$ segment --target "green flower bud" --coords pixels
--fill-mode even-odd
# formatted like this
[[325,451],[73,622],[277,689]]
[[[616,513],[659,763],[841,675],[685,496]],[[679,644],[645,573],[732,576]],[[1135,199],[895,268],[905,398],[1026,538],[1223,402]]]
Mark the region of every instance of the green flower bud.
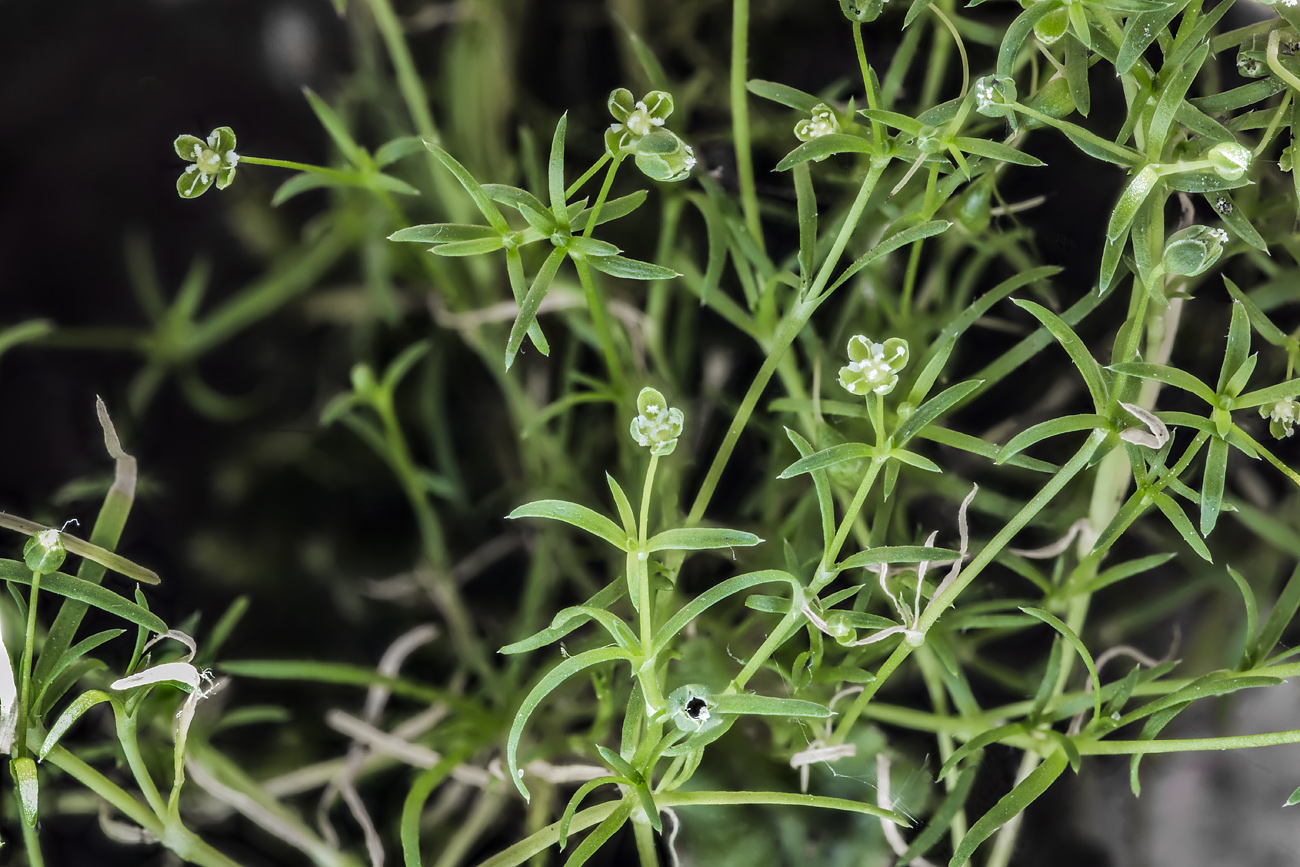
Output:
[[975,82],[974,88],[977,112],[988,117],[1009,117],[1013,115],[1013,106],[1017,99],[1017,89],[1013,78],[1001,78],[992,75],[982,77]]
[[1271,435],[1278,440],[1292,436],[1294,427],[1300,420],[1300,406],[1294,398],[1286,398],[1270,404],[1265,404],[1259,407],[1260,417],[1268,419],[1270,423],[1269,428]]
[[1203,273],[1215,264],[1223,252],[1223,245],[1227,243],[1228,237],[1224,230],[1201,225],[1194,225],[1169,236],[1164,252],[1162,261],[1165,271],[1171,274],[1193,276]]
[[953,209],[957,221],[971,233],[978,234],[987,229],[991,221],[991,202],[992,184],[981,179],[967,187],[955,201]]
[[850,614],[842,611],[833,611],[825,617],[826,632],[840,644],[846,646],[852,644],[856,638],[856,631]]
[[930,126],[926,126],[921,129],[915,140],[915,144],[920,151],[925,154],[934,154],[943,149],[943,143],[941,133],[937,128]]
[[819,104],[813,108],[810,118],[799,121],[795,126],[794,131],[797,138],[802,142],[806,142],[824,135],[839,132],[839,123],[833,110],[825,104]]
[[370,398],[378,391],[378,384],[373,371],[369,365],[360,362],[352,368],[350,375],[352,387],[357,396],[366,399]]
[[649,447],[653,456],[668,456],[674,451],[683,428],[684,416],[679,408],[668,408],[664,396],[654,388],[646,387],[638,395],[638,407],[639,415],[632,420],[630,431],[632,436],[640,446]]
[[698,684],[690,684],[674,690],[668,697],[668,709],[669,717],[680,731],[694,734],[715,728],[723,722],[722,716],[712,711],[717,706],[708,687]]
[[[1054,119],[1062,119],[1073,113],[1076,109],[1067,80],[1059,75],[1053,77],[1026,102],[1026,106]],[[1045,124],[1033,117],[1021,117],[1024,129],[1037,129]]]
[[1288,145],[1281,153],[1279,159],[1279,169],[1285,172],[1292,172],[1294,163],[1293,160],[1293,149],[1294,145]]
[[664,182],[677,182],[685,179],[696,164],[693,149],[684,143],[678,136],[667,130],[657,130],[640,138],[635,145],[635,160],[638,167],[644,174],[654,180]]
[[663,126],[674,107],[671,95],[662,91],[650,91],[639,101],[634,101],[632,93],[623,87],[612,91],[607,104],[609,111],[616,121],[605,133],[607,149],[612,156],[621,152],[626,155],[636,152],[638,141]]
[[35,573],[50,574],[58,571],[66,557],[66,550],[58,530],[48,529],[29,539],[23,549],[24,564]]
[[180,135],[174,142],[175,151],[179,157],[195,164],[187,167],[177,181],[177,192],[183,198],[195,198],[207,191],[215,183],[217,189],[225,189],[232,182],[240,156],[235,152],[236,138],[231,127],[220,127],[212,131],[206,141],[191,135]]
[[873,343],[863,335],[856,335],[849,340],[848,351],[851,363],[839,370],[839,383],[847,390],[856,395],[865,395],[871,392],[885,396],[894,389],[898,382],[898,372],[907,364],[909,351],[907,342],[899,338],[890,338],[882,344]]
[[1210,162],[1215,173],[1225,180],[1235,180],[1241,178],[1250,166],[1252,154],[1250,150],[1237,142],[1224,142],[1213,147],[1207,152],[1206,157]]
[[849,21],[857,23],[869,23],[875,21],[883,11],[886,0],[839,0],[842,12]]
[[1054,44],[1064,35],[1068,27],[1069,21],[1068,10],[1063,6],[1042,17],[1034,26],[1034,32],[1038,39],[1046,45]]

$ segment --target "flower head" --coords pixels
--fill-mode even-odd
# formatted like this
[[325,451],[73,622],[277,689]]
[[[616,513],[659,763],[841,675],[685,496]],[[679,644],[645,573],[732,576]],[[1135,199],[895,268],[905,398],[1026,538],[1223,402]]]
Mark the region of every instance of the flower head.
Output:
[[811,117],[799,121],[794,128],[794,133],[799,140],[804,142],[839,131],[839,124],[834,111],[824,103],[816,105],[811,113]]
[[684,416],[680,409],[668,407],[662,394],[653,388],[647,387],[642,390],[638,397],[638,405],[639,415],[632,420],[630,430],[632,436],[640,446],[649,447],[653,456],[668,456],[674,451],[683,428]]
[[183,135],[177,138],[174,145],[177,155],[194,164],[187,167],[177,181],[177,191],[182,198],[195,198],[202,194],[215,183],[218,189],[225,189],[233,180],[239,156],[235,151],[236,137],[231,127],[219,127],[211,132],[206,141],[191,135]]
[[1269,430],[1273,437],[1280,439],[1292,436],[1294,427],[1300,420],[1300,406],[1294,398],[1289,397],[1270,404],[1265,404],[1259,407],[1260,416],[1269,420]]
[[662,127],[674,108],[671,95],[662,91],[651,91],[638,101],[634,101],[632,93],[624,88],[618,88],[611,93],[608,102],[608,108],[615,121],[605,133],[607,148],[611,155],[620,153],[631,154],[636,152],[638,142],[645,136]]
[[1017,98],[1017,90],[1014,80],[1009,77],[1002,78],[990,75],[978,79],[974,85],[976,103],[975,108],[979,114],[990,117],[1008,117],[1012,115]]
[[889,338],[882,344],[874,343],[863,335],[857,335],[849,340],[848,351],[850,363],[839,370],[839,383],[851,393],[864,396],[870,392],[884,396],[894,389],[898,382],[898,374],[908,362],[908,342],[899,338]]

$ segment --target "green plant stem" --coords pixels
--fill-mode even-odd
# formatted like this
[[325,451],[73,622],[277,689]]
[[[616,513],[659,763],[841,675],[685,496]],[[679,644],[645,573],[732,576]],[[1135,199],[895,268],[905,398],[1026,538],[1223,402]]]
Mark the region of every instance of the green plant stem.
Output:
[[[606,151],[588,170],[570,185],[565,194],[567,199],[571,199],[583,185],[595,175],[612,157]],[[594,225],[594,213],[593,220],[588,226]],[[621,154],[619,159],[622,159]]]
[[[866,56],[861,23],[855,22],[852,29],[856,54],[869,108],[874,109],[880,109],[879,95],[874,85],[869,63]],[[873,119],[871,123],[874,143],[878,151],[883,150],[884,140],[884,125]]]
[[748,30],[750,14],[750,0],[733,0],[732,43],[730,74],[730,99],[734,147],[743,215],[746,227],[760,250],[765,249],[758,204],[750,139],[750,126],[748,117],[747,92]]
[[25,852],[28,860],[28,867],[44,867],[44,860],[37,829],[28,825],[25,821],[20,822]]
[[876,159],[873,163],[830,251],[805,299],[794,304],[781,322],[768,349],[768,355],[745,395],[715,455],[686,520],[686,526],[693,526],[701,520],[734,448],[762,394],[790,345],[828,295],[822,294],[848,241],[856,229],[873,191],[889,161],[885,159]]
[[113,705],[116,733],[125,758],[137,785],[150,807],[160,819],[165,820],[167,813],[166,805],[157,787],[139,750],[136,716],[126,711],[124,706],[115,701]]
[[654,624],[653,619],[653,593],[651,589],[648,572],[647,534],[648,520],[654,479],[659,457],[652,454],[646,472],[639,517],[638,538],[636,565],[638,571],[637,584],[639,595],[641,641],[642,651],[649,656],[653,655]]
[[659,863],[655,843],[653,830],[649,824],[633,820],[632,822],[638,855],[641,867],[658,867]]
[[16,757],[25,755],[27,746],[26,740],[29,709],[29,701],[37,605],[40,584],[41,572],[34,570],[28,604],[27,619],[24,647],[20,665],[20,690],[17,717],[17,736],[12,755]]
[[[996,557],[1018,532],[1032,520],[1065,486],[1072,478],[1085,468],[1096,449],[1104,439],[1104,433],[1094,431],[1077,452],[1057,473],[972,560],[949,586],[935,596],[919,619],[916,630],[924,635],[952,604],[956,598]],[[827,744],[833,746],[841,744],[869,701],[915,648],[903,641],[877,671],[876,679],[868,683],[840,719]]]

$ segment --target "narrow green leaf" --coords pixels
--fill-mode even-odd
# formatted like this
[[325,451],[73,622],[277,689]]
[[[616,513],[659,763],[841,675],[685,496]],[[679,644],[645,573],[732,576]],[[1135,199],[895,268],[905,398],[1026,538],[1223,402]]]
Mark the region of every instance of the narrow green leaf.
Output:
[[641,654],[640,643],[624,621],[602,607],[579,605],[563,609],[552,619],[550,630],[568,632],[566,626],[572,619],[581,618],[584,622],[589,619],[597,621],[609,634],[619,646],[634,654]]
[[875,155],[875,147],[869,139],[856,135],[841,132],[822,135],[801,144],[780,160],[774,169],[776,171],[787,171],[800,164],[813,160],[820,160],[832,155],[843,153],[861,153]]
[[1012,736],[1023,734],[1032,728],[1031,724],[1023,721],[1004,724],[983,730],[968,740],[954,751],[943,764],[935,778],[936,782],[942,782],[955,767],[966,758],[987,746]]
[[627,822],[636,802],[629,791],[612,811],[579,845],[565,862],[564,867],[581,867],[606,844],[611,837]]
[[802,474],[824,469],[849,460],[875,456],[875,447],[860,443],[843,443],[828,448],[794,462],[778,475],[777,479],[787,479]]
[[561,851],[566,847],[569,830],[578,806],[591,792],[603,785],[623,783],[622,778],[615,776],[604,776],[587,781],[579,787],[569,801],[558,825],[558,844]]
[[1228,453],[1228,443],[1217,436],[1209,439],[1200,506],[1200,525],[1201,535],[1208,536],[1213,530],[1217,522],[1221,509],[1226,473],[1226,465]]
[[[589,620],[590,616],[581,612],[578,616],[568,619],[559,627],[549,627],[529,637],[500,648],[498,652],[505,655],[527,652],[543,647],[561,639]],[[627,588],[626,581],[613,581],[584,602],[581,606],[577,606],[580,610],[594,608],[607,608],[625,595]]]
[[1250,661],[1251,666],[1262,664],[1275,647],[1300,607],[1300,562],[1297,563],[1260,630],[1254,643]]
[[[1213,195],[1204,195],[1205,200],[1213,207],[1225,224],[1243,241],[1262,252],[1267,252],[1267,243],[1249,220],[1244,209],[1239,206],[1227,191],[1228,187],[1214,191]],[[1232,186],[1244,186],[1239,182]]]
[[1193,527],[1182,508],[1171,498],[1167,494],[1159,493],[1153,495],[1152,500],[1186,542],[1200,557],[1208,562],[1213,562],[1209,551],[1204,542]]
[[463,166],[437,144],[425,140],[424,145],[457,179],[466,190],[480,211],[496,231],[502,235],[509,233],[510,228],[504,217],[480,184]]
[[[824,547],[830,547],[835,532],[834,513],[834,502],[828,475],[824,470],[811,472],[819,508]],[[787,436],[797,449],[802,457],[807,457],[813,454],[813,447],[805,438],[787,426],[785,430]]]
[[924,223],[899,232],[883,240],[849,266],[831,286],[824,291],[823,297],[828,295],[867,265],[893,251],[921,240],[941,234],[951,227],[952,223],[940,220]]
[[1154,166],[1148,165],[1138,171],[1123,192],[1113,211],[1107,227],[1106,237],[1109,242],[1118,242],[1125,234],[1140,208],[1159,181],[1160,175]]
[[276,207],[304,192],[318,188],[338,186],[338,181],[333,177],[315,173],[303,172],[292,175],[281,184],[273,195],[270,203],[272,207]]
[[558,226],[564,229],[569,229],[570,219],[566,206],[564,175],[564,147],[567,124],[567,112],[557,122],[553,138],[548,167],[548,189],[551,206],[551,211]]
[[[996,805],[974,823],[957,846],[948,867],[962,867],[984,841],[1010,820],[1024,811],[1055,782],[1067,766],[1067,758],[1064,750],[1054,750],[1050,755],[1009,793],[998,801]],[[1037,6],[1051,6],[1043,2]]]
[[646,551],[650,553],[663,550],[701,550],[752,546],[764,541],[752,533],[735,530],[718,528],[677,528],[661,532],[647,540]]
[[[81,578],[55,572],[41,576],[41,590],[63,596],[103,610],[155,633],[164,633],[169,628],[158,616],[137,604],[101,586]],[[23,562],[0,558],[0,580],[30,586],[32,579],[32,573]]]
[[589,532],[613,545],[621,551],[628,551],[629,537],[610,519],[582,505],[560,500],[540,500],[518,507],[505,517],[512,519],[531,517],[541,517],[564,522]]
[[835,565],[836,572],[882,564],[911,564],[925,562],[951,561],[961,556],[959,551],[944,548],[915,546],[882,546],[850,556]]
[[1242,595],[1245,608],[1246,619],[1245,626],[1245,636],[1242,655],[1240,664],[1243,668],[1249,664],[1255,640],[1258,620],[1258,609],[1255,595],[1248,581],[1238,572],[1230,566],[1226,569]]
[[420,843],[420,820],[424,812],[424,805],[431,794],[455,769],[463,764],[468,757],[466,751],[461,750],[446,754],[433,767],[425,769],[416,777],[404,800],[400,818],[400,835],[404,867],[422,867],[422,858]]
[[1127,75],[1154,41],[1162,34],[1166,33],[1169,25],[1190,0],[1176,0],[1172,4],[1162,9],[1143,13],[1129,19],[1125,31],[1125,35],[1114,64],[1119,75]]
[[475,225],[442,223],[413,226],[401,229],[388,236],[389,240],[397,242],[413,242],[433,245],[501,237],[494,227]]
[[609,275],[626,279],[654,281],[671,279],[682,275],[672,269],[650,263],[624,257],[619,255],[590,258],[586,263],[593,268]]
[[375,151],[373,159],[377,167],[383,168],[403,158],[419,152],[424,146],[419,136],[409,135],[407,136],[400,136],[383,144]]
[[574,235],[567,240],[566,247],[572,257],[585,260],[585,259],[613,256],[621,252],[619,248],[611,243],[578,235]]
[[652,793],[648,787],[644,778],[632,765],[616,753],[601,745],[595,747],[607,764],[631,783],[642,805],[643,810],[651,825],[657,832],[662,833],[662,821]]
[[1087,117],[1090,111],[1090,93],[1088,77],[1088,53],[1078,41],[1067,39],[1065,45],[1065,75],[1070,94],[1076,108],[1081,116]]
[[920,406],[908,417],[906,422],[895,436],[895,441],[900,447],[905,444],[981,385],[983,381],[974,380],[954,384]]
[[1108,568],[1091,580],[1080,585],[1073,591],[1078,594],[1092,594],[1110,585],[1158,567],[1174,557],[1174,553],[1164,553],[1139,558]]
[[905,464],[930,472],[942,472],[941,468],[932,461],[922,456],[900,448],[894,448],[888,453],[888,457]]
[[1191,374],[1176,368],[1144,362],[1124,362],[1110,365],[1108,369],[1118,373],[1156,380],[1192,393],[1213,406],[1217,404],[1215,392]]
[[1038,158],[1001,143],[979,138],[965,137],[957,137],[952,139],[952,143],[965,152],[978,156],[1003,162],[1030,167],[1038,167],[1047,165]]
[[302,91],[311,108],[346,160],[355,167],[361,168],[363,164],[363,152],[347,130],[341,119],[313,90],[303,86]]
[[526,801],[531,799],[523,780],[517,761],[517,750],[524,726],[534,710],[546,696],[570,677],[590,667],[610,661],[632,659],[626,650],[615,647],[606,647],[588,651],[565,659],[548,672],[524,700],[512,723],[507,742],[507,766],[511,779]]
[[907,115],[896,112],[880,109],[868,109],[860,109],[858,113],[872,120],[878,121],[903,132],[912,137],[921,136],[927,125]]
[[1088,671],[1093,683],[1094,709],[1094,719],[1101,717],[1101,685],[1098,673],[1092,656],[1078,634],[1056,616],[1042,609],[1021,606],[1020,610],[1043,621],[1062,635],[1078,652]]
[[666,647],[671,639],[690,622],[710,607],[733,595],[764,583],[785,583],[790,585],[793,599],[799,607],[803,605],[803,585],[793,576],[781,570],[764,570],[732,577],[710,587],[678,611],[658,629],[654,637],[653,650]]
[[1013,77],[1015,60],[1021,49],[1032,34],[1035,24],[1058,7],[1056,3],[1034,3],[1017,17],[1007,28],[1000,45],[995,72],[999,78]]
[[1233,408],[1237,410],[1256,407],[1268,403],[1300,395],[1300,378],[1295,378],[1276,385],[1246,393],[1237,398],[1233,402]]
[[806,288],[813,279],[816,260],[816,247],[818,223],[818,206],[808,164],[804,163],[794,168],[792,175],[796,192],[797,214],[799,229],[799,249],[798,258],[801,274],[801,285]]
[[[367,688],[381,685],[395,695],[429,703],[453,700],[452,694],[448,691],[404,678],[389,676],[363,666],[307,660],[232,660],[219,663],[216,668],[232,675],[259,679],[330,683]],[[458,706],[466,703],[461,699]]]
[[1104,413],[1108,404],[1109,396],[1106,381],[1101,367],[1074,331],[1058,316],[1040,305],[1030,301],[1019,299],[1012,299],[1014,303],[1026,310],[1043,324],[1067,352],[1085,381],[1097,412]]
[[452,257],[463,257],[481,255],[497,251],[503,248],[504,242],[503,238],[499,236],[448,243],[431,248],[431,252],[439,256]]
[[773,101],[804,113],[811,113],[816,106],[825,102],[825,100],[784,84],[760,79],[753,79],[747,82],[747,89],[756,96]]
[[607,482],[614,500],[627,537],[632,537],[636,535],[637,529],[635,517],[629,501],[622,489],[612,475],[607,472],[606,476]]
[[[536,275],[530,288],[519,308],[519,313],[512,327],[505,354],[505,366],[507,370],[512,366],[524,338],[536,321],[537,313],[543,299],[565,256],[565,251],[557,248],[549,255]],[[593,262],[606,261],[601,259],[594,259]]]
[[1225,286],[1234,300],[1242,305],[1246,311],[1250,323],[1261,337],[1274,346],[1285,347],[1290,342],[1290,338],[1278,328],[1247,294],[1228,278],[1224,277]]
[[718,713],[745,715],[758,715],[825,719],[832,715],[828,707],[814,702],[798,699],[747,694],[722,694],[714,697]]
[[100,690],[89,690],[81,695],[69,705],[50,728],[38,753],[38,758],[44,760],[49,753],[73,724],[88,710],[96,704],[107,701],[114,701],[113,697]]
[[1056,636],[1053,640],[1046,665],[1033,700],[1027,719],[1031,721],[1039,720],[1047,703],[1055,693],[1055,689],[1060,676],[1060,672],[1063,661],[1064,647],[1064,639],[1060,636]]
[[1162,70],[1157,100],[1148,124],[1147,145],[1153,153],[1161,152],[1171,129],[1177,109],[1184,99],[1192,82],[1200,72],[1209,52],[1209,42],[1201,42],[1191,53],[1187,61],[1182,65]]
[[[631,194],[607,201],[601,210],[596,224],[601,225],[623,218],[638,209],[644,202],[649,194],[646,190],[639,190]],[[576,233],[585,230],[590,219],[592,210],[585,207],[571,218],[571,231]]]
[[1050,437],[1082,431],[1109,430],[1110,425],[1107,419],[1102,416],[1094,414],[1079,414],[1056,418],[1032,426],[1014,437],[998,450],[995,462],[1000,465],[1027,448]]

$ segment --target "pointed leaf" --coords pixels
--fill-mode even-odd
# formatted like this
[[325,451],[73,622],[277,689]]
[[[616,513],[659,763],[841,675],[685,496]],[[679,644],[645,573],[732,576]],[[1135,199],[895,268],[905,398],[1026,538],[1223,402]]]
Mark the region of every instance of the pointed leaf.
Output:
[[[1068,764],[1065,751],[1056,749],[1008,794],[999,800],[996,805],[974,823],[957,846],[948,867],[961,867],[967,863],[981,843],[1014,817],[1022,813],[1055,782]],[[1037,6],[1051,6],[1047,2]]]
[[1107,407],[1109,398],[1107,384],[1101,367],[1074,331],[1058,316],[1040,305],[1027,300],[1013,299],[1014,303],[1026,310],[1042,323],[1067,352],[1084,379],[1097,412],[1102,413]]
[[728,529],[702,528],[680,528],[665,531],[657,534],[649,539],[646,544],[646,552],[653,552],[664,550],[700,550],[752,546],[765,541],[751,533]]
[[664,280],[682,276],[674,270],[657,265],[616,255],[588,259],[587,264],[596,269],[612,276],[628,279],[641,280]]
[[505,517],[512,519],[531,517],[542,517],[567,523],[591,533],[613,545],[621,551],[627,552],[629,542],[628,537],[612,520],[584,506],[561,500],[540,500],[518,507]]

